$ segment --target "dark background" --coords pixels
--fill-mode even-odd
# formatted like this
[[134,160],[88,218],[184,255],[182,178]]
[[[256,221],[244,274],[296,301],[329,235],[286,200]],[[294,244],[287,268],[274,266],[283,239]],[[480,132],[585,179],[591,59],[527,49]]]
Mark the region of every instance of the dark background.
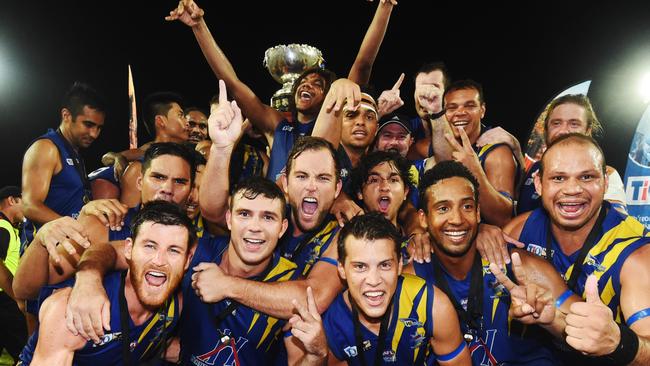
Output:
[[[442,60],[446,62],[454,79],[473,78],[483,84],[487,103],[486,122],[504,127],[525,143],[534,119],[548,100],[568,86],[589,79],[593,80],[590,94],[596,110],[605,127],[605,138],[601,139],[610,164],[624,174],[627,153],[632,136],[645,107],[637,90],[641,75],[650,71],[650,2],[611,2],[600,4],[592,2],[484,2],[480,3],[401,0],[393,13],[387,34],[374,67],[372,81],[378,90],[390,88],[402,71],[408,76],[401,90],[406,103],[403,112],[413,115],[413,74],[424,62]],[[99,166],[101,153],[110,150],[122,150],[128,147],[127,63],[133,67],[137,100],[142,101],[148,93],[159,90],[174,90],[186,96],[186,104],[205,107],[217,88],[216,79],[204,60],[190,29],[179,23],[166,23],[163,18],[177,3],[169,0],[117,2],[79,1],[5,3],[0,12],[0,122],[1,184],[19,184],[23,152],[31,140],[60,122],[60,99],[75,80],[88,81],[105,95],[110,105],[105,129],[98,140],[84,153],[89,172]],[[341,76],[346,76],[377,5],[360,0],[306,1],[235,1],[199,0],[211,31],[242,79],[266,102],[279,86],[262,66],[263,51],[278,44],[307,43],[323,51],[328,67]],[[139,143],[148,141],[144,128],[140,125]]]

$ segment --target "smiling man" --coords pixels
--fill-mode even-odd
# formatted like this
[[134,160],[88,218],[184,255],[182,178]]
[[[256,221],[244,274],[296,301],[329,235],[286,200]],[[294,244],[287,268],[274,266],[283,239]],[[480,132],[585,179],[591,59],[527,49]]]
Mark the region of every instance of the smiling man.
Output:
[[[539,174],[535,178],[535,187],[541,198],[543,207],[516,217],[503,229],[506,233],[524,243],[528,251],[547,259],[566,280],[569,288],[587,301],[572,307],[567,319],[566,342],[579,351],[569,356],[574,364],[592,362],[592,356],[601,356],[612,364],[644,365],[650,363],[650,310],[650,295],[647,290],[650,285],[650,274],[647,264],[650,260],[650,239],[644,226],[635,219],[616,210],[604,198],[608,183],[603,152],[592,138],[579,133],[560,136],[550,145],[541,158]],[[583,353],[591,357],[585,359]]]
[[480,148],[475,145],[482,132],[482,120],[486,111],[486,106],[481,85],[471,80],[461,80],[453,83],[446,89],[443,97],[445,114],[448,124],[442,129],[434,128],[433,143],[434,151],[446,147],[451,147],[453,160],[458,161],[465,165],[478,180],[480,184],[480,204],[484,219],[488,223],[500,226],[505,225],[513,215],[513,200],[515,196],[515,186],[520,172],[517,160],[509,146],[505,144],[489,144]]
[[[563,315],[554,305],[552,299],[560,297],[567,289],[561,278],[548,263],[525,253],[512,254],[518,256],[513,268],[495,269],[508,274],[516,273],[520,288],[506,288],[491,271],[487,261],[482,261],[476,249],[476,237],[481,216],[479,205],[479,184],[466,167],[455,161],[440,162],[423,176],[420,187],[423,207],[420,214],[422,225],[426,226],[435,249],[431,263],[411,263],[404,270],[413,273],[436,285],[447,294],[460,318],[460,325],[475,365],[519,364],[534,365],[557,365],[557,361],[550,348],[544,346],[544,334],[529,328],[524,332],[510,321],[514,318],[527,324],[538,324],[557,337],[564,331]],[[568,301],[561,305],[564,312],[568,312],[569,304],[578,300],[577,296],[567,297]],[[522,269],[527,272],[527,276],[519,276],[517,269]],[[525,302],[529,311],[518,312],[524,308]]]
[[179,207],[170,203],[157,201],[146,205],[136,216],[132,224],[133,239],[127,238],[123,255],[129,262],[128,271],[114,272],[106,276],[103,283],[111,303],[109,333],[102,337],[99,343],[88,342],[82,336],[71,333],[65,326],[65,313],[71,288],[65,287],[52,295],[43,303],[39,314],[40,322],[39,330],[30,339],[20,357],[22,365],[92,365],[96,366],[129,363],[124,357],[129,357],[131,364],[139,364],[155,356],[178,321],[180,313],[180,302],[176,291],[184,273],[190,264],[192,247],[196,240],[196,234],[191,222]]
[[[339,295],[323,315],[323,322],[329,350],[328,365],[364,365],[393,363],[397,365],[431,365],[437,362],[442,365],[471,365],[469,353],[461,337],[457,319],[449,299],[439,290],[420,278],[402,273],[402,261],[400,252],[401,236],[392,224],[378,212],[355,217],[342,229],[338,241],[338,271],[341,278],[346,282],[348,289]],[[287,346],[292,360],[302,353],[298,346]],[[429,354],[429,346],[434,354]]]

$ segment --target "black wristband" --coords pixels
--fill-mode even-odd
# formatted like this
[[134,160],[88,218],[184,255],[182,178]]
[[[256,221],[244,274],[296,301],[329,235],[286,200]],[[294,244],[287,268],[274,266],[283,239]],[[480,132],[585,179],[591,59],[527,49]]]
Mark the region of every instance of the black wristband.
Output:
[[608,355],[598,357],[608,365],[626,365],[632,362],[635,358],[637,354],[639,346],[639,340],[636,334],[628,327],[622,324],[618,324],[620,331],[620,341],[618,346],[615,351]]
[[428,114],[428,117],[431,122],[433,122],[433,120],[436,120],[443,116],[445,114],[445,110],[443,108],[440,112],[436,113],[432,113]]

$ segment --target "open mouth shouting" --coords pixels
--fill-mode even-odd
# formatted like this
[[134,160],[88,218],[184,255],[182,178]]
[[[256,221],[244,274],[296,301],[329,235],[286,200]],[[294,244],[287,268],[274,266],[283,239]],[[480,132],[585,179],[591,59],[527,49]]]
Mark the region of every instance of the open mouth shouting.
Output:
[[152,270],[148,270],[150,271],[145,272],[145,277],[146,283],[150,286],[156,287],[160,287],[166,283],[168,277],[166,273],[158,271]]
[[318,206],[318,201],[316,198],[312,197],[304,197],[301,206],[301,211],[303,215],[303,216],[312,217],[317,212]]
[[387,214],[390,207],[391,201],[390,197],[386,196],[382,196],[379,198],[378,205],[378,210],[383,214]]

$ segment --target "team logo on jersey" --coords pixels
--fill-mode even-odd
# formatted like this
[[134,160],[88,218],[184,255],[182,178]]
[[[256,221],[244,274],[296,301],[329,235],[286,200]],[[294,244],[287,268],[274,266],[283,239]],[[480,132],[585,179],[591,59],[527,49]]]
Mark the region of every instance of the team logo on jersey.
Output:
[[396,362],[396,355],[394,351],[392,350],[387,350],[383,352],[382,355],[384,362],[391,363]]
[[122,339],[122,332],[112,332],[114,333],[105,334],[104,336],[100,337],[100,342],[95,344],[94,342],[91,347],[99,347],[109,343],[113,341],[118,341]]
[[287,125],[285,126],[283,126],[282,131],[289,131],[289,132],[293,130],[293,126]]
[[69,158],[66,158],[66,163],[71,166],[74,166],[74,162],[73,159]]
[[[546,257],[546,248],[534,243],[530,243],[526,246],[526,250],[531,253],[537,256],[542,257]],[[551,257],[553,253],[553,250],[551,250]]]
[[593,268],[592,274],[594,272],[605,272],[606,268],[602,265],[598,259],[591,254],[588,254],[587,257],[586,262],[585,260],[584,264],[589,267]]
[[411,337],[410,342],[410,348],[412,349],[416,349],[423,345],[424,344],[426,340],[426,336],[420,332],[416,331],[415,333],[410,336]]
[[489,282],[489,286],[492,291],[490,298],[494,299],[497,298],[510,296],[507,290],[504,285],[497,281],[495,277],[494,280],[490,280]]
[[349,346],[344,348],[344,351],[347,356],[351,358],[354,357],[355,357],[358,355],[357,348],[356,346]]
[[228,328],[221,332],[221,336],[213,348],[208,352],[198,356],[191,355],[190,361],[195,365],[200,366],[213,366],[217,365],[230,366],[240,366],[240,361],[238,355],[243,349],[245,344],[248,343],[248,339],[239,336],[236,341],[230,336],[231,332]]
[[423,325],[422,321],[421,323],[417,318],[400,318],[399,321],[403,323],[405,327],[414,327],[412,326],[418,327],[422,327]]

